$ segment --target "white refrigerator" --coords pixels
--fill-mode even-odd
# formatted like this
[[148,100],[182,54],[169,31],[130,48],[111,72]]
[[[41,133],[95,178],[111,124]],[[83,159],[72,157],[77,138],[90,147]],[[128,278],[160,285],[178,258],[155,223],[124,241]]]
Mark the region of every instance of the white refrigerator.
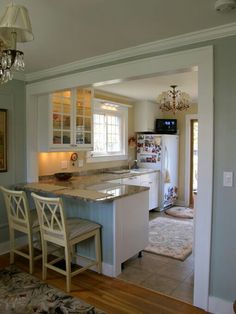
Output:
[[147,134],[142,134],[140,132],[137,136],[137,163],[140,168],[149,168],[159,170],[159,179],[158,186],[159,184],[158,210],[163,210],[168,207],[174,205],[178,197],[178,181],[179,139],[178,135]]

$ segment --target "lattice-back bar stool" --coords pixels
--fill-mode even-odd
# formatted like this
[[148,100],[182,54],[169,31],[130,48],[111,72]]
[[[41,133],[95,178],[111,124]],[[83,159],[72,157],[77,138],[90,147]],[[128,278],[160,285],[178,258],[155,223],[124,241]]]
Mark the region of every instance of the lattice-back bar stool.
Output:
[[[10,190],[0,186],[0,190],[1,190],[3,194],[8,217],[10,245],[10,264],[14,264],[14,254],[17,254],[29,259],[29,271],[32,275],[34,268],[34,261],[42,257],[41,253],[40,255],[35,255],[34,241],[33,237],[37,235],[38,239],[40,239],[40,234],[39,223],[37,214],[37,210],[30,210],[27,197],[25,191],[18,191]],[[27,235],[28,241],[28,253],[23,252],[20,247],[16,247],[15,240],[15,231],[19,231]]]
[[[47,268],[54,270],[66,276],[66,289],[69,293],[71,289],[71,277],[72,277],[95,265],[96,265],[98,273],[101,273],[101,254],[100,231],[101,225],[88,220],[76,218],[66,218],[63,203],[61,198],[53,198],[43,197],[31,192],[31,194],[35,202],[39,220],[41,232],[43,259],[43,280],[45,280],[47,276]],[[94,238],[95,242],[95,260],[90,258],[85,258],[89,261],[87,265],[76,270],[72,271],[71,266],[72,256],[75,255],[75,245],[89,238]],[[52,261],[48,262],[48,243],[53,243],[54,245],[61,246],[64,250],[63,256],[54,258]],[[59,268],[54,264],[63,259],[65,259],[66,265],[66,270]],[[77,253],[76,256],[80,256]]]

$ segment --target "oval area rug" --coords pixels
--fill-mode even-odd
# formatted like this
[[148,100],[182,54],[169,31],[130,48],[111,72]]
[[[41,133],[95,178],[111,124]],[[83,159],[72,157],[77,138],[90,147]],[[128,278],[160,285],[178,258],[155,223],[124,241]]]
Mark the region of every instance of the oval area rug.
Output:
[[149,245],[143,250],[152,253],[162,255],[177,259],[183,261],[190,255],[192,251],[193,237],[193,220],[184,221],[171,218],[163,217],[157,217],[149,222]]
[[175,206],[166,210],[165,213],[172,216],[182,218],[186,218],[193,219],[194,217],[194,210],[191,208],[176,206]]

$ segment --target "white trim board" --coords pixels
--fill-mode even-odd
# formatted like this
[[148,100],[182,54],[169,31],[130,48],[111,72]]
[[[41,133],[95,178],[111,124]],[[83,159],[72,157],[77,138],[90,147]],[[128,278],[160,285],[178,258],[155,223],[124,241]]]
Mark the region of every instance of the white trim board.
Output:
[[[114,277],[114,272],[115,274],[114,267],[114,266],[103,262],[102,265],[102,274],[103,274],[107,276]],[[0,255],[2,255],[10,252],[10,243],[9,241],[5,241],[7,242],[0,243]],[[16,246],[23,246],[27,244],[27,236],[23,236],[19,238],[16,238]],[[80,256],[81,257],[76,257],[76,261],[78,265],[85,266],[87,262],[86,259]],[[96,266],[93,266],[91,269],[95,271],[96,271]]]
[[[0,243],[0,255],[2,255],[8,253],[10,250],[10,243],[11,242],[8,241]],[[23,246],[27,244],[27,236],[23,236],[19,237],[15,239],[16,245],[17,246]]]
[[233,303],[228,301],[211,296],[209,298],[209,312],[215,314],[234,314],[233,305]]
[[33,73],[25,74],[25,80],[28,82],[39,80],[47,78],[54,76],[65,74],[70,72],[86,70],[86,68],[91,67],[99,66],[103,64],[107,64],[119,60],[124,60],[124,59],[162,51],[175,48],[215,39],[230,36],[236,35],[236,22],[227,24],[211,28],[179,35],[156,41],[124,49],[119,50],[109,53],[81,60],[40,71],[35,72]]
[[195,246],[194,305],[201,308],[208,310],[209,285],[210,261],[212,210],[213,150],[213,50],[212,46],[208,46],[147,58],[123,63],[83,72],[67,75],[52,79],[26,85],[27,139],[27,182],[38,181],[37,148],[37,95],[69,87],[92,85],[92,84],[103,81],[103,82],[115,79],[131,79],[139,76],[143,76],[167,71],[170,73],[177,70],[196,67],[198,68],[198,91],[199,99],[198,106],[199,128],[199,172],[198,207],[196,213],[196,223],[195,227],[196,233]]
[[[114,265],[112,265],[102,262],[102,274],[110,277],[114,277],[114,273],[115,273],[114,269]],[[87,265],[85,264],[88,264],[88,261],[82,256],[78,256],[80,257],[76,257],[76,263],[81,266],[83,267]],[[96,272],[97,272],[96,266],[92,266],[90,269]]]

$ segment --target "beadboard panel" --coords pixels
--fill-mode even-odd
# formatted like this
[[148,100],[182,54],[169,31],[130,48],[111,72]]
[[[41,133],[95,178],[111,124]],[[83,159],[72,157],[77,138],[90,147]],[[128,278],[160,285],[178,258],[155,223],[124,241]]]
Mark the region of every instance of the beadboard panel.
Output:
[[[107,264],[113,264],[113,228],[114,230],[113,221],[113,202],[88,202],[81,200],[69,198],[63,198],[64,203],[66,211],[68,217],[77,217],[94,221],[102,225],[101,233],[102,249],[102,261]],[[89,239],[78,245],[78,251],[81,255],[90,257],[94,257],[94,244],[92,239]]]

